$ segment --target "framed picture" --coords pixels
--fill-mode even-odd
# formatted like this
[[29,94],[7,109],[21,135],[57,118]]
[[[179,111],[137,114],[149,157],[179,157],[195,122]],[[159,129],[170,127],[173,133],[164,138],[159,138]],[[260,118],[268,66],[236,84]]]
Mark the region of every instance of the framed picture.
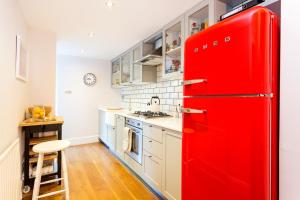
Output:
[[16,78],[18,79],[26,82],[28,78],[28,53],[26,49],[22,43],[20,35],[17,35],[16,38],[16,70],[15,68],[16,74]]

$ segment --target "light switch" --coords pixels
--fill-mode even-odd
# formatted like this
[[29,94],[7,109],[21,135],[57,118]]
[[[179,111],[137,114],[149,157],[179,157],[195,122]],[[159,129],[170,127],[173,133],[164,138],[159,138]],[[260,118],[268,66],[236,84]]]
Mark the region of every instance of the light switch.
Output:
[[72,94],[72,91],[71,90],[67,90],[66,89],[65,94]]

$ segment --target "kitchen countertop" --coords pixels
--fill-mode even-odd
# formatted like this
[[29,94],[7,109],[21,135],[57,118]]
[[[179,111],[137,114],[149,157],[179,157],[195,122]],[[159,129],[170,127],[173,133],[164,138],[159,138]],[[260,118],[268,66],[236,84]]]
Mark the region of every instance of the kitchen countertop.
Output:
[[182,118],[168,117],[153,118],[147,119],[146,118],[133,116],[131,114],[135,111],[131,111],[124,109],[118,110],[108,109],[104,107],[100,107],[97,109],[101,110],[105,112],[112,112],[116,114],[117,115],[123,116],[129,118],[138,120],[143,122],[146,123],[161,127],[167,129],[179,132],[181,133],[182,131]]

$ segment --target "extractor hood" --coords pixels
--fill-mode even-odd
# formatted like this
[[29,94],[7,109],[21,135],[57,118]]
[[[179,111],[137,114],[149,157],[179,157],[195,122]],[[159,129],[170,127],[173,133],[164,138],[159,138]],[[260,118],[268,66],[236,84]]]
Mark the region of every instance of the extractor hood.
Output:
[[151,38],[143,42],[142,58],[135,60],[134,63],[135,64],[150,66],[154,66],[161,65],[163,60],[162,57],[162,33],[161,31],[157,33],[156,33],[150,37]]
[[142,58],[135,61],[134,64],[138,64],[152,66],[156,66],[162,64],[162,56],[160,55],[162,55],[161,51],[162,53],[162,48],[159,48],[157,49],[151,53],[143,57]]

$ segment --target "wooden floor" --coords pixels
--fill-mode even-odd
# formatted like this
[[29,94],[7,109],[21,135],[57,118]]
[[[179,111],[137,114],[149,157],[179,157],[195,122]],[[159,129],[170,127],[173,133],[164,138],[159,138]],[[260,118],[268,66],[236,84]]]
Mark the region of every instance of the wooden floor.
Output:
[[[68,164],[68,168],[70,189],[70,199],[73,200],[148,200],[159,199],[138,179],[113,156],[111,154],[102,144],[95,143],[91,144],[72,147],[66,150],[66,155]],[[61,188],[56,184],[41,187],[41,193],[52,191]],[[59,200],[64,198],[61,194],[56,196],[42,199],[49,200]],[[30,200],[32,195],[25,195],[24,200]]]

